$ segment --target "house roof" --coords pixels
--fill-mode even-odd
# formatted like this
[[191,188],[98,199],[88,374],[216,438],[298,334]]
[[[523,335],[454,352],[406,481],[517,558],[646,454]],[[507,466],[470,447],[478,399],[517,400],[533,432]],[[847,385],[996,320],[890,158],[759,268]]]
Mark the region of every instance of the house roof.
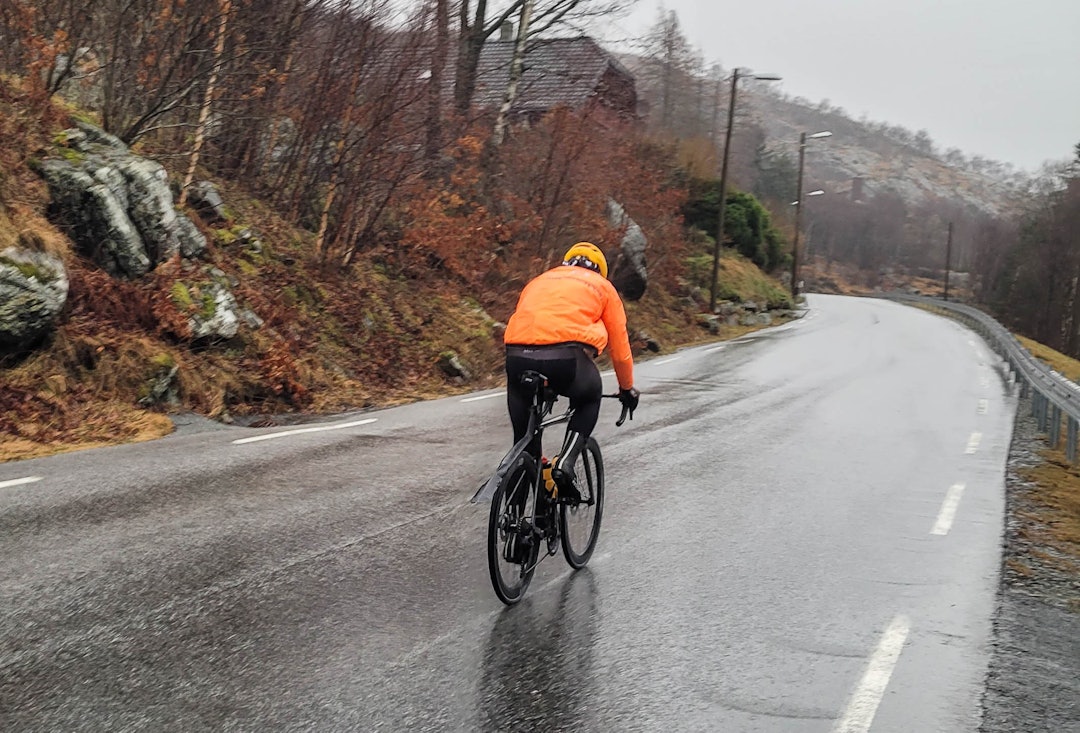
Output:
[[[519,83],[514,109],[518,112],[543,111],[561,105],[578,108],[594,94],[601,79],[609,68],[631,79],[633,75],[590,37],[575,38],[543,39],[531,43],[526,51],[522,77]],[[480,59],[473,102],[480,107],[497,107],[503,102],[515,43],[511,41],[492,40],[485,43]]]

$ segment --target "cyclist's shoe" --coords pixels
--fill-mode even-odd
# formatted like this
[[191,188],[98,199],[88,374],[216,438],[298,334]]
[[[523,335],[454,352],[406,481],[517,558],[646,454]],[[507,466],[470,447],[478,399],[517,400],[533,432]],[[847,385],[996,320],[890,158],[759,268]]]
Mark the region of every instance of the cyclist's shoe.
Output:
[[557,487],[557,498],[559,503],[578,504],[582,498],[576,484],[576,478],[572,471],[564,470],[557,467],[552,470],[552,477]]
[[565,436],[563,447],[553,466],[551,475],[557,487],[559,502],[575,504],[581,501],[581,496],[576,484],[576,478],[574,474],[574,467],[586,443],[587,438],[580,433],[568,430]]

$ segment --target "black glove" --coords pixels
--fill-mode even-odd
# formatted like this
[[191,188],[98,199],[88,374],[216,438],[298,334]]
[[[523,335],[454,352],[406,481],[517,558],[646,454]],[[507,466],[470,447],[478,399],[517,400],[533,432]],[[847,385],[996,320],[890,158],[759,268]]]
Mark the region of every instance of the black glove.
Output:
[[628,389],[620,389],[619,394],[620,403],[627,409],[631,420],[633,419],[633,414],[639,403],[640,392],[635,388],[632,387]]

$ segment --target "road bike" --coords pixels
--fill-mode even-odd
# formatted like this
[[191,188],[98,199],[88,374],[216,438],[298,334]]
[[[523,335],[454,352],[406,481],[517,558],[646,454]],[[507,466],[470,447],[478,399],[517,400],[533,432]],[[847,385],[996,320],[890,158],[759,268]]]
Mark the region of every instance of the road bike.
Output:
[[[525,435],[504,457],[495,472],[473,497],[473,502],[490,501],[487,544],[489,573],[496,594],[507,606],[521,601],[539,562],[557,553],[560,546],[569,565],[576,570],[588,564],[597,543],[604,507],[604,466],[598,442],[590,437],[573,467],[581,500],[560,497],[550,476],[551,464],[543,457],[541,449],[543,430],[551,426],[568,422],[574,413],[572,408],[557,416],[550,415],[558,398],[543,374],[528,370],[520,376],[521,383],[532,395],[529,422]],[[624,424],[629,411],[624,404],[617,426]],[[617,394],[602,397],[618,398]]]

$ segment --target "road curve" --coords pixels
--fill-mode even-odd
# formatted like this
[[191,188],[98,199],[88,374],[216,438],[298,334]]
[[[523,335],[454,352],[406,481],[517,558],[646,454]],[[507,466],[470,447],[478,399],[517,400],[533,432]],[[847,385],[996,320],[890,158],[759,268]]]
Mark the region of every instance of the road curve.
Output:
[[600,546],[588,570],[572,574],[559,557],[544,562],[523,604],[504,610],[488,586],[484,553],[486,510],[467,501],[508,446],[508,421],[499,391],[452,398],[288,428],[210,430],[139,444],[0,465],[0,730],[203,730],[960,731],[977,729],[999,561],[1004,469],[1015,408],[986,344],[948,319],[891,302],[815,295],[804,319],[731,342],[690,349],[638,365],[642,404],[635,420],[616,431],[610,405],[597,431],[608,469],[609,495]]

